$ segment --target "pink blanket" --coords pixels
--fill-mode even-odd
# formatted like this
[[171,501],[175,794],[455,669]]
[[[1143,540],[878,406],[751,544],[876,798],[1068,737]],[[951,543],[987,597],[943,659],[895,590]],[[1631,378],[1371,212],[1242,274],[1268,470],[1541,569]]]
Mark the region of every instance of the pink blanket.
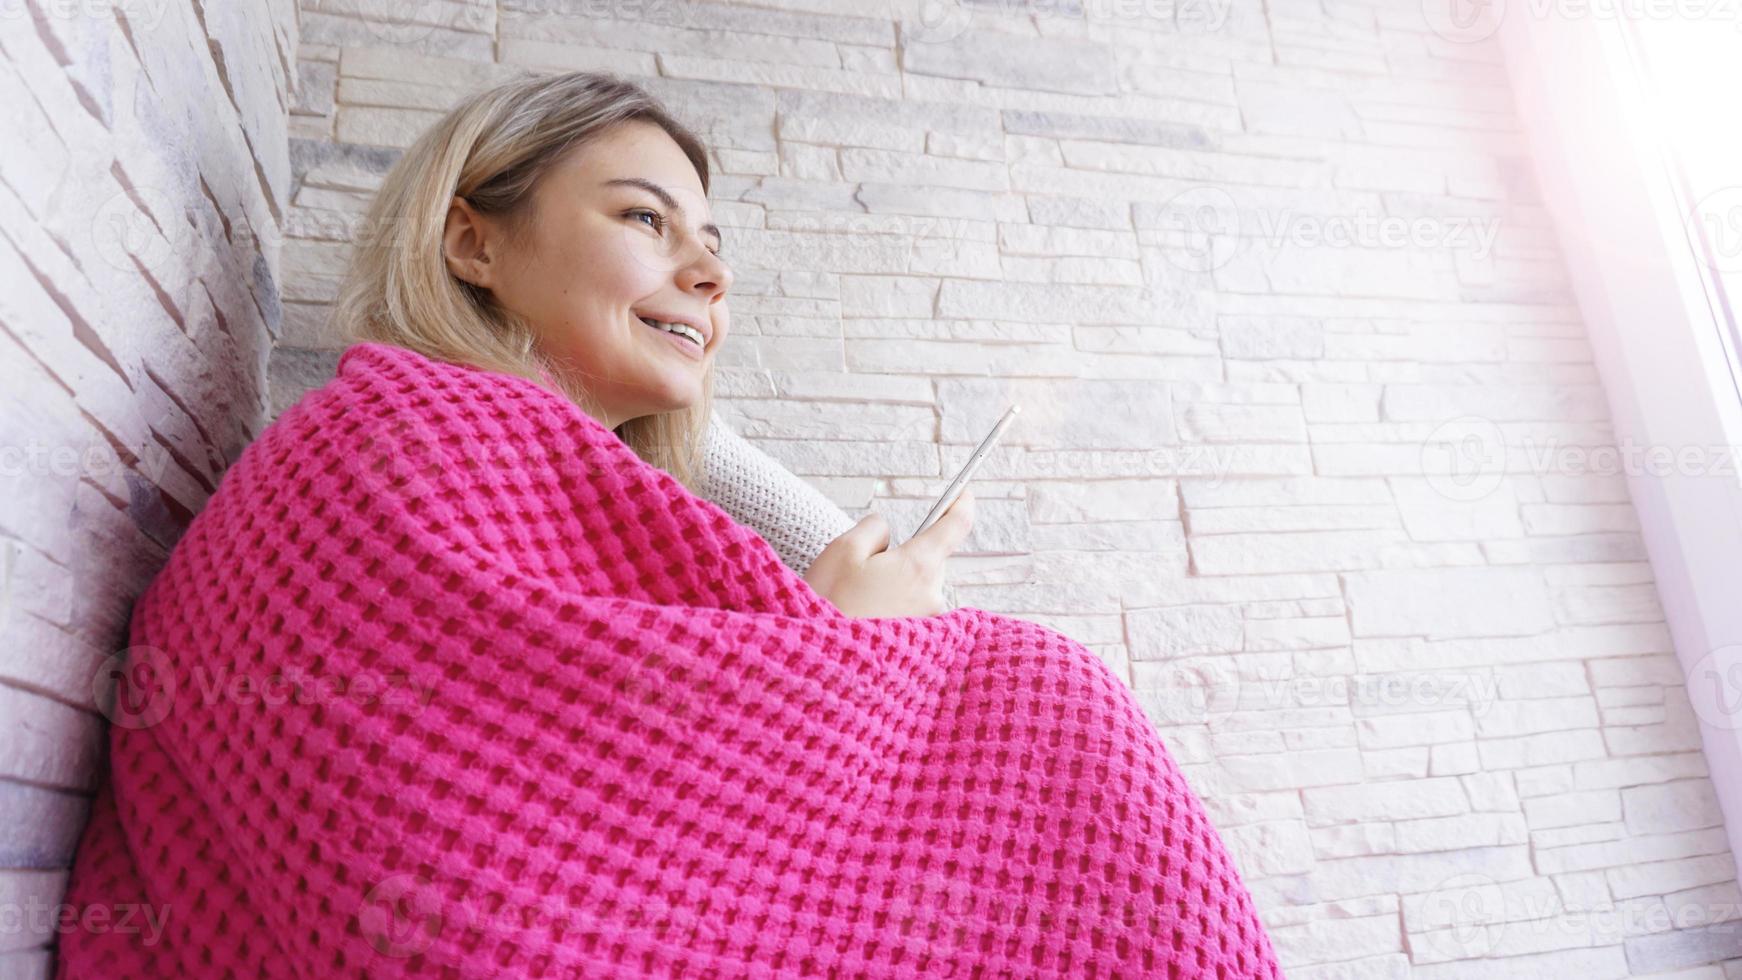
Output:
[[289,409],[244,452],[137,605],[112,728],[112,779],[102,785],[72,873],[60,944],[62,976],[846,976],[1280,978],[1272,946],[1217,832],[1128,690],[1088,649],[1048,628],[970,607],[931,617],[848,619],[817,595],[759,536],[636,455],[600,423],[536,383],[364,343],[344,352],[336,378]]

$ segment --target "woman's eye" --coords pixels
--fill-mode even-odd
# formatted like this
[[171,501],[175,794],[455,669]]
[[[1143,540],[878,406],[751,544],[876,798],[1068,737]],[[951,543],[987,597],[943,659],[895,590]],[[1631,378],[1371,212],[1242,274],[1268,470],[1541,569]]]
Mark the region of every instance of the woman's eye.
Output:
[[[664,216],[658,212],[650,209],[638,209],[627,213],[634,218],[647,217],[653,219],[649,226],[663,233],[665,222]],[[720,249],[708,249],[716,258],[722,254]]]

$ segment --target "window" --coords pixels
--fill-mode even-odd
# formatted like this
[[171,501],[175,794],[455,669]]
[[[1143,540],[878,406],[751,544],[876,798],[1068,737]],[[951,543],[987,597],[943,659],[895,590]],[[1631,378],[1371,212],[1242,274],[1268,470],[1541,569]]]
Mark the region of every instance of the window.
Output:
[[1665,176],[1683,222],[1689,255],[1696,261],[1730,383],[1729,391],[1713,393],[1742,403],[1742,334],[1738,328],[1735,301],[1742,300],[1742,126],[1735,125],[1734,100],[1742,88],[1742,24],[1722,5],[1715,5],[1708,16],[1676,3],[1670,12],[1636,5],[1620,23],[1626,46],[1626,64],[1647,103],[1668,172]]

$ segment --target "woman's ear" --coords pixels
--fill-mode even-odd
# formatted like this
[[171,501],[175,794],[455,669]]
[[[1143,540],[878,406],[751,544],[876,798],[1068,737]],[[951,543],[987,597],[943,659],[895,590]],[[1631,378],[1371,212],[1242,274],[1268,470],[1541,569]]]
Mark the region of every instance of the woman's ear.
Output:
[[464,197],[454,196],[451,200],[442,237],[443,257],[449,272],[457,278],[479,288],[490,289],[493,284],[495,237],[489,225]]

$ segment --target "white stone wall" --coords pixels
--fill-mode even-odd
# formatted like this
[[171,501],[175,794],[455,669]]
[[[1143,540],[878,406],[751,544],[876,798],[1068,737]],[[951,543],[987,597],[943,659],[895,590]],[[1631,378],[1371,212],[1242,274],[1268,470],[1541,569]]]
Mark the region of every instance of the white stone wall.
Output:
[[101,697],[113,678],[111,656],[124,651],[130,606],[229,466],[266,423],[265,368],[280,322],[279,256],[290,169],[286,145],[287,100],[297,45],[295,4],[122,3],[74,4],[30,1],[0,4],[0,406],[0,794],[0,978],[51,976],[57,905],[104,761],[106,736]]
[[461,93],[519,67],[609,69],[639,80],[707,135],[718,165],[714,210],[739,277],[719,384],[734,427],[858,515],[874,507],[908,529],[1010,399],[1025,408],[975,485],[979,526],[952,566],[958,602],[1043,621],[1093,647],[1135,690],[1235,852],[1292,978],[1742,977],[1736,872],[1625,485],[1600,450],[1612,446],[1606,401],[1529,170],[1496,48],[1436,35],[1417,0],[976,1],[970,6],[798,0],[733,3],[537,0],[422,5],[422,22],[388,22],[385,5],[305,2],[285,283],[286,332],[273,361],[275,409],[326,378],[339,349],[323,318],[346,258],[346,231],[396,152]]

